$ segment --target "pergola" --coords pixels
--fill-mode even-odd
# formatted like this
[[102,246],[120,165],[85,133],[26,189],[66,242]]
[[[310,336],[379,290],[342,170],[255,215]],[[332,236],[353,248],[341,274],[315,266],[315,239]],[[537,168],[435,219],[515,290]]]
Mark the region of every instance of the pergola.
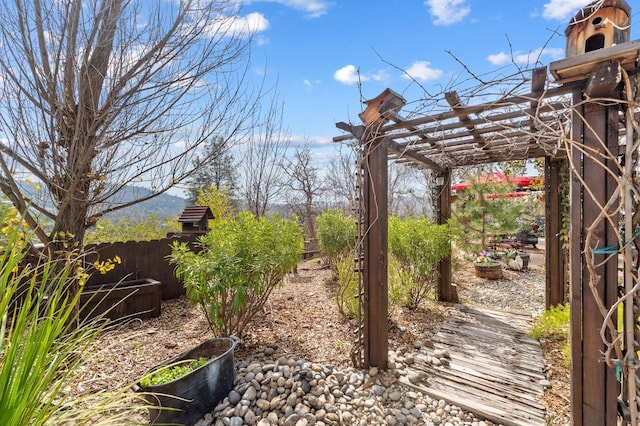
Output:
[[[361,176],[361,265],[363,288],[362,365],[386,368],[388,348],[387,312],[387,220],[388,160],[394,161],[433,171],[436,177],[437,221],[444,224],[451,215],[451,186],[452,170],[460,167],[543,157],[545,161],[545,235],[546,307],[566,302],[566,269],[569,273],[571,313],[572,387],[572,409],[574,425],[615,425],[619,408],[636,425],[635,353],[633,349],[633,335],[636,330],[632,296],[624,299],[626,325],[632,336],[623,345],[626,355],[615,358],[611,355],[621,342],[609,344],[604,341],[615,331],[607,328],[606,310],[619,302],[618,255],[625,261],[625,291],[629,292],[638,281],[631,268],[631,244],[635,238],[624,241],[612,219],[620,213],[611,206],[611,200],[620,199],[627,213],[637,211],[630,193],[634,171],[624,165],[635,163],[638,136],[636,103],[630,98],[640,60],[640,41],[620,42],[619,26],[602,27],[599,12],[630,15],[630,9],[623,0],[595,2],[601,10],[585,7],[571,24],[587,22],[586,32],[611,31],[615,42],[602,37],[602,46],[590,34],[569,34],[568,46],[584,48],[566,59],[530,71],[526,86],[506,87],[503,94],[483,103],[465,104],[456,91],[443,94],[448,108],[439,111],[402,113],[407,101],[389,88],[367,102],[358,125],[341,122],[335,125],[347,134],[333,138],[337,142],[356,139],[362,152],[358,172]],[[559,236],[562,227],[560,183],[562,166],[571,169],[570,219],[571,223],[569,259],[565,259]],[[447,259],[440,264],[438,296],[441,301],[457,302],[457,292],[451,281],[451,261]],[[621,374],[626,405],[616,402],[621,388],[619,380]],[[633,214],[625,214],[627,229],[634,228]],[[603,212],[610,212],[609,220],[602,220]],[[617,247],[616,249],[603,253],[602,247]]]
[[[360,114],[363,124],[357,126],[337,122],[337,127],[350,133],[333,139],[338,142],[356,138],[364,151],[362,197],[366,205],[364,209],[370,217],[365,227],[363,277],[368,294],[369,322],[365,319],[364,329],[377,336],[384,334],[386,327],[386,301],[383,293],[376,297],[375,292],[380,286],[372,283],[386,281],[386,263],[381,261],[379,254],[386,250],[387,229],[386,224],[387,161],[407,163],[419,168],[432,170],[436,177],[438,223],[445,223],[450,216],[452,170],[458,167],[545,157],[546,171],[545,181],[546,235],[557,235],[561,228],[559,182],[560,163],[567,157],[561,141],[569,126],[571,115],[571,93],[578,87],[579,83],[547,88],[547,67],[540,67],[531,72],[529,93],[511,94],[490,102],[476,105],[463,105],[457,92],[445,92],[445,98],[450,106],[450,110],[409,119],[400,114],[406,100],[388,88],[378,96],[366,102],[366,110]],[[546,307],[565,302],[564,258],[559,239],[546,237]],[[441,263],[438,284],[438,296],[442,301],[457,302],[457,292],[451,281],[451,263],[449,258]],[[365,364],[386,365],[387,347],[378,340],[365,357]]]

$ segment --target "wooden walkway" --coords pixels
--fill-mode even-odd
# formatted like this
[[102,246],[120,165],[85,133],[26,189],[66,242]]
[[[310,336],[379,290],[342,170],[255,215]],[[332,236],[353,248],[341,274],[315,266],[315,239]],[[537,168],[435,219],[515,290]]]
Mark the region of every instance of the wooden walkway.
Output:
[[[542,400],[543,388],[539,381],[545,379],[543,355],[539,342],[526,335],[531,325],[530,316],[468,307],[461,305],[456,305],[433,339],[434,348],[420,351],[411,367],[418,373],[425,372],[426,380],[413,384],[404,376],[401,380],[404,384],[436,399],[442,399],[463,409],[495,423],[507,426],[534,426],[545,425],[545,409]],[[436,348],[446,350],[450,356],[450,366],[433,366],[429,360]]]

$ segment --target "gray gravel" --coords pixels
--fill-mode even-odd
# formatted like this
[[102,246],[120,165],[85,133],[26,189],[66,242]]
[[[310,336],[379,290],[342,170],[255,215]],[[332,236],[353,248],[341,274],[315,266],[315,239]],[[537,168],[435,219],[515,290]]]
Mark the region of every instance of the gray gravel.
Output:
[[543,270],[536,268],[520,272],[512,271],[506,271],[503,279],[498,280],[476,279],[480,282],[472,286],[460,286],[457,291],[461,302],[473,306],[481,306],[493,309],[498,309],[528,314],[536,316],[544,312],[545,296],[545,276]]
[[[407,373],[404,366],[414,362],[414,354],[391,351],[390,356],[390,366],[395,367],[382,374],[375,367],[365,371],[349,368],[338,370],[329,365],[322,365],[301,360],[281,358],[275,361],[238,361],[234,388],[228,397],[195,425],[199,426],[282,425],[287,426],[322,425],[396,425],[489,426],[494,424],[480,419],[443,400],[435,400],[426,395],[403,386],[397,379]],[[423,379],[416,375],[407,378],[414,383]]]

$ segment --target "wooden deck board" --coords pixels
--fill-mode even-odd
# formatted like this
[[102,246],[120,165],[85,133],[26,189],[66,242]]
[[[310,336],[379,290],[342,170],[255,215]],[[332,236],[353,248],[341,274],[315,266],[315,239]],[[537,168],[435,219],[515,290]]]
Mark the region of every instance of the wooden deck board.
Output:
[[445,400],[490,421],[506,426],[536,426],[545,425],[545,409],[541,398],[545,392],[540,382],[544,377],[544,358],[539,343],[526,335],[530,328],[530,317],[518,313],[501,312],[456,305],[433,338],[434,348],[447,350],[451,357],[449,366],[432,366],[426,354],[419,354],[410,369],[426,373],[426,381],[414,384],[405,377],[401,379],[404,384],[434,398]]

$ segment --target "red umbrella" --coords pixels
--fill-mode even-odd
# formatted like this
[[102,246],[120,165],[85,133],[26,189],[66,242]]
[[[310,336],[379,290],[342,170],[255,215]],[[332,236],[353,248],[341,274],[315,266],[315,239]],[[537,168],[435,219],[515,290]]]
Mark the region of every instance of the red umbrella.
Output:
[[[491,173],[480,176],[477,181],[481,184],[497,184],[505,182],[507,179],[503,173],[495,172],[496,173]],[[508,182],[515,184],[517,187],[521,188],[530,186],[534,180],[539,179],[539,177],[533,176],[513,176],[508,178]],[[451,186],[452,191],[462,191],[468,189],[472,183],[470,180],[465,180]]]

